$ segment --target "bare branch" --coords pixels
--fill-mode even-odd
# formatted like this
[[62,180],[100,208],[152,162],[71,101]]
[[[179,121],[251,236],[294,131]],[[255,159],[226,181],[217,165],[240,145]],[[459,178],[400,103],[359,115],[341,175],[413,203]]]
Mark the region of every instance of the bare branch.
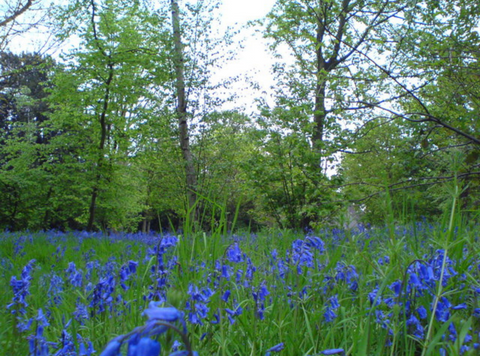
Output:
[[[426,177],[418,178],[417,181],[426,180],[430,180],[430,182],[419,183],[401,187],[393,188],[399,185],[404,184],[411,182],[416,180],[408,180],[395,183],[392,184],[387,187],[389,192],[393,192],[402,190],[415,188],[425,186],[429,186],[437,184],[441,182],[450,181],[456,178],[467,178],[467,177],[480,175],[480,172],[469,172],[461,174],[449,176]],[[364,197],[359,199],[355,199],[347,200],[348,202],[355,203],[361,202],[386,192],[387,190],[383,189],[368,195]],[[361,182],[347,184],[350,185],[360,185],[379,186],[377,185]]]
[[13,21],[29,9],[33,4],[33,0],[27,0],[28,1],[22,7],[20,1],[19,4],[19,8],[18,8],[10,15],[5,18],[1,21],[0,22],[0,27],[4,27],[5,26],[9,23]]

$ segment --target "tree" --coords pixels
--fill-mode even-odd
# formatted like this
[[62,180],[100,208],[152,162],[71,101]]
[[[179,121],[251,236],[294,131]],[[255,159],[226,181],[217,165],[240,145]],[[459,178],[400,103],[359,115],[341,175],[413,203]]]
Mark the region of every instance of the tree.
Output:
[[48,95],[48,91],[51,84],[50,75],[57,64],[50,58],[26,53],[19,55],[5,52],[0,54],[0,73],[2,77],[0,84],[0,193],[2,197],[0,205],[0,218],[3,228],[17,229],[24,228],[37,228],[51,223],[51,218],[49,206],[52,202],[52,188],[47,182],[51,176],[45,165],[49,159],[48,146],[55,132],[46,133],[45,129],[50,111],[44,100]]
[[[78,50],[72,52],[68,66],[56,77],[56,87],[51,99],[55,112],[55,124],[74,139],[79,151],[76,161],[88,172],[88,177],[82,177],[83,184],[90,185],[90,194],[86,224],[87,229],[92,230],[96,226],[121,228],[127,216],[138,217],[142,207],[143,194],[133,182],[125,179],[131,169],[129,158],[137,149],[135,145],[134,128],[149,118],[154,92],[158,86],[170,80],[169,64],[167,58],[169,38],[163,26],[165,19],[148,11],[137,3],[108,1],[101,4],[91,1],[86,4],[76,3],[65,10],[63,26],[67,36],[75,32],[83,41],[83,46]],[[128,185],[136,194],[120,194]],[[97,220],[99,205],[103,216]],[[115,214],[117,223],[113,223],[111,214]],[[58,145],[70,144],[59,139]],[[77,22],[70,22],[74,13]]]
[[190,212],[189,220],[198,222],[200,205],[197,193],[204,195],[209,193],[202,191],[205,186],[202,181],[202,171],[212,170],[212,167],[202,166],[202,162],[196,154],[193,146],[202,146],[203,134],[210,129],[208,117],[218,109],[228,98],[221,97],[219,90],[228,87],[233,79],[214,81],[213,76],[214,71],[219,69],[224,62],[232,57],[231,47],[233,34],[228,31],[224,33],[213,29],[220,24],[215,12],[220,4],[218,0],[201,0],[193,2],[184,2],[182,7],[176,0],[171,0],[172,28],[174,47],[173,57],[175,72],[175,88],[176,114],[178,122],[178,136],[184,164],[185,174],[185,185],[186,207],[185,212]]
[[251,124],[251,120],[245,115],[236,111],[214,111],[204,116],[201,125],[199,134],[195,138],[192,150],[197,158],[198,182],[198,194],[200,198],[197,203],[199,216],[199,225],[204,229],[210,229],[217,224],[224,218],[229,224],[233,224],[235,219],[238,225],[248,226],[254,218],[251,211],[254,207],[255,198],[248,180],[249,172],[252,168],[248,163],[252,158],[257,142],[255,138],[255,130]]
[[186,185],[188,201],[187,211],[192,210],[192,219],[196,221],[196,216],[194,207],[196,202],[196,175],[194,163],[190,148],[188,122],[187,119],[187,104],[185,78],[184,74],[185,70],[184,65],[185,59],[183,50],[180,19],[180,12],[177,0],[171,0],[172,23],[174,44],[174,58],[176,77],[176,85],[177,113],[179,129],[179,140],[183,158],[185,163],[186,177]]
[[[327,201],[319,198],[330,196],[332,191],[321,187],[328,186],[328,176],[335,159],[333,153],[339,148],[345,149],[342,128],[353,123],[355,119],[371,110],[369,106],[357,104],[363,100],[369,100],[381,84],[381,71],[372,67],[365,67],[365,60],[359,55],[359,51],[365,50],[378,52],[382,51],[391,19],[400,14],[407,5],[385,0],[375,0],[358,2],[348,0],[338,1],[308,0],[294,1],[278,0],[264,22],[264,37],[271,40],[271,48],[280,60],[282,51],[288,53],[287,58],[276,63],[274,69],[277,79],[275,90],[275,106],[272,110],[266,102],[261,103],[263,121],[277,132],[274,136],[279,136],[278,142],[289,141],[289,152],[309,150],[310,154],[297,155],[295,160],[288,162],[280,156],[270,162],[284,172],[278,184],[286,177],[292,175],[283,169],[292,165],[294,171],[302,172],[300,181],[289,179],[290,193],[286,190],[271,203],[276,207],[285,206],[286,202],[303,202],[301,210],[294,204],[287,210],[300,211],[310,218],[304,221],[319,219],[318,212],[329,210]],[[291,198],[292,191],[297,195]]]
[[[288,59],[278,63],[274,69],[278,79],[275,108],[270,110],[264,103],[263,116],[286,136],[294,132],[301,133],[310,139],[312,149],[318,153],[318,158],[310,161],[312,174],[321,162],[333,161],[335,152],[352,152],[351,161],[361,161],[370,156],[362,156],[358,150],[362,146],[356,138],[385,147],[386,142],[378,143],[382,135],[369,139],[365,136],[373,133],[369,121],[383,123],[393,118],[414,122],[401,142],[410,141],[420,156],[422,145],[432,140],[439,127],[458,136],[446,146],[454,146],[480,142],[475,133],[473,117],[476,110],[472,94],[478,89],[466,91],[476,79],[465,81],[466,77],[476,78],[472,71],[454,84],[447,73],[465,73],[476,66],[472,49],[477,47],[478,35],[474,29],[478,26],[478,3],[471,1],[446,2],[412,1],[402,3],[387,1],[311,1],[305,0],[293,2],[278,0],[265,22],[265,37],[271,39],[272,50],[285,49],[289,51]],[[425,184],[434,174],[413,177],[409,172],[404,179],[417,179],[414,184]],[[447,177],[454,177],[451,173],[445,175],[446,164],[440,164],[436,166],[440,183]],[[409,187],[395,179],[386,184],[396,189]],[[333,187],[332,184],[316,181],[315,186]],[[431,150],[445,149],[437,140]],[[370,191],[367,195],[380,193],[384,189],[379,186],[377,192]],[[469,170],[468,174],[476,177],[476,170]],[[283,115],[267,114],[281,110]],[[402,122],[398,122],[399,127],[405,128]],[[280,119],[272,121],[274,116]]]
[[[396,217],[420,218],[419,214],[433,218],[441,213],[439,206],[440,189],[434,185],[430,185],[432,172],[447,168],[448,164],[445,159],[443,152],[437,152],[436,156],[426,160],[423,156],[425,152],[418,140],[416,124],[407,122],[401,124],[392,119],[384,119],[367,122],[355,141],[351,146],[352,151],[346,151],[343,156],[340,172],[342,179],[342,192],[361,214],[363,221],[378,224],[384,222],[385,212],[392,208]],[[386,199],[386,189],[391,199]],[[392,206],[387,206],[390,201]]]
[[[400,127],[409,127],[408,141],[414,155],[404,164],[413,167],[429,167],[427,172],[411,174],[396,182],[392,182],[388,188],[396,191],[407,189],[412,192],[420,189],[436,191],[431,197],[439,207],[446,196],[441,197],[441,189],[432,186],[457,178],[467,187],[462,194],[463,198],[470,196],[470,200],[475,201],[473,192],[478,188],[478,145],[480,141],[478,134],[478,118],[479,106],[478,95],[480,82],[477,75],[478,69],[478,54],[479,36],[475,30],[479,23],[477,2],[464,1],[450,2],[440,1],[408,9],[391,33],[390,41],[391,45],[385,53],[386,60],[380,61],[368,52],[359,50],[359,54],[368,61],[369,65],[376,67],[384,73],[386,91],[381,100],[362,101],[361,104],[376,108],[372,120],[383,117],[394,121]],[[451,166],[449,156],[463,157],[463,163]],[[357,131],[362,141],[369,129],[367,125]],[[365,160],[360,154],[349,158],[349,162]],[[367,196],[380,194],[382,188],[374,192],[370,192]],[[464,208],[468,203],[464,200]]]
[[380,52],[385,41],[390,21],[401,13],[410,3],[400,4],[385,0],[374,0],[358,2],[349,0],[337,1],[309,0],[293,1],[279,0],[267,17],[264,36],[272,41],[271,50],[288,49],[290,56],[290,64],[278,63],[274,70],[279,79],[276,92],[277,106],[293,112],[291,119],[299,122],[299,128],[308,134],[315,150],[320,150],[326,148],[326,142],[338,134],[340,116],[347,123],[348,112],[368,109],[368,107],[358,107],[358,101],[369,96],[370,83],[378,81],[380,72],[374,68],[362,67],[365,61],[358,53],[364,51]]

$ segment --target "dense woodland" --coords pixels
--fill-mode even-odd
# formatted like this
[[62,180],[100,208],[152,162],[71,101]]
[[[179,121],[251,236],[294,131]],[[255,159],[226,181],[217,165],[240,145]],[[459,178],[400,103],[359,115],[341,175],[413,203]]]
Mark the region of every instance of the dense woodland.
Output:
[[[13,0],[0,19],[0,229],[19,230],[23,229],[152,230],[181,227],[187,218],[199,228],[207,231],[224,219],[237,227],[256,229],[265,226],[300,229],[317,228],[326,224],[356,222],[380,224],[390,206],[396,218],[433,219],[443,211],[453,185],[461,187],[461,208],[474,216],[479,204],[480,144],[480,3],[476,0],[278,0],[266,17],[248,25],[248,29],[233,29],[220,34],[218,5],[216,1],[70,0],[67,5],[46,8],[39,0]],[[244,31],[253,29],[262,34],[277,61],[272,70],[277,84],[267,93],[255,91],[256,85],[249,82],[255,112],[232,108],[238,94],[228,89],[243,78],[216,80],[214,75],[242,49],[237,44]],[[62,52],[12,53],[9,42],[38,26],[49,28],[57,43],[65,46]],[[29,14],[42,14],[36,23],[29,22]]]

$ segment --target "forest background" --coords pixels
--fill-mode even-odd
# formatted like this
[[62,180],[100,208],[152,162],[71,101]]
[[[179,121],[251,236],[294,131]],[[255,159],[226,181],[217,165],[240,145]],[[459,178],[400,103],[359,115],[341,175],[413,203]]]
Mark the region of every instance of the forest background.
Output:
[[[209,231],[223,221],[230,227],[257,229],[267,226],[298,229],[316,228],[330,224],[381,223],[387,211],[400,219],[436,219],[452,199],[446,183],[454,179],[461,184],[461,206],[464,213],[475,219],[479,201],[480,20],[480,4],[473,0],[404,0],[277,0],[267,16],[240,29],[219,26],[219,3],[213,0],[181,1],[72,0],[60,5],[47,6],[39,0],[19,0],[2,3],[0,32],[0,229],[67,229],[147,231],[181,227],[187,220],[200,229]],[[255,31],[265,39],[276,61],[271,69],[276,84],[266,89],[248,74],[223,79],[217,74],[242,52],[241,38]],[[52,45],[35,52],[12,51],[12,40],[39,28],[50,35]],[[53,55],[53,47],[64,50]],[[245,97],[252,99],[244,106]]]

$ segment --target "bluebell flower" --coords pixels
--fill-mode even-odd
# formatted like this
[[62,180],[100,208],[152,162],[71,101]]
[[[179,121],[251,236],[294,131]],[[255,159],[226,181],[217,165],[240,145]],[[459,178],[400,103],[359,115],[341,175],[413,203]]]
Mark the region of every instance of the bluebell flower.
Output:
[[292,244],[291,261],[297,268],[297,273],[300,274],[302,273],[302,267],[314,268],[314,256],[310,249],[310,246],[304,241],[300,239],[296,239]]
[[17,326],[19,330],[23,329],[25,330],[29,328],[25,328],[26,324],[22,320],[20,316],[26,314],[26,307],[28,307],[27,296],[30,295],[30,282],[32,278],[30,273],[33,271],[36,261],[37,260],[32,259],[26,264],[22,270],[20,279],[17,279],[16,276],[12,276],[10,282],[14,295],[11,303],[7,305],[7,309],[11,309],[11,313],[16,315],[17,320],[19,321]]
[[435,278],[433,269],[431,265],[430,264],[426,265],[422,263],[421,263],[419,267],[419,274],[422,280],[426,283],[432,286],[434,285]]
[[335,295],[328,299],[329,303],[330,301],[331,307],[331,308],[335,310],[339,308],[340,306],[338,301],[338,297],[339,296]]
[[271,252],[271,256],[273,261],[276,261],[278,257],[278,253],[277,249],[274,248]]
[[388,329],[389,327],[390,319],[389,321],[388,316],[381,310],[377,309],[375,310],[376,322],[384,329]]
[[174,322],[183,318],[184,313],[173,307],[160,307],[158,302],[153,302],[153,301],[149,303],[149,307],[143,311],[143,315],[147,316],[149,320],[156,320],[156,319],[165,321],[170,322]]
[[427,311],[425,307],[423,306],[421,306],[417,308],[417,312],[421,320],[422,319],[426,319],[427,317]]
[[217,309],[217,312],[213,314],[214,319],[209,321],[212,324],[219,324],[220,320],[220,315]]
[[313,236],[309,235],[311,236],[307,236],[306,241],[307,245],[316,249],[320,252],[323,253],[325,250],[325,244],[319,237]]
[[260,320],[264,320],[265,304],[262,302],[257,304],[256,315]]
[[129,289],[129,286],[124,283],[129,279],[132,274],[136,273],[136,268],[138,264],[137,262],[133,261],[129,261],[127,265],[123,265],[119,270],[120,282],[122,289],[127,290]]
[[69,262],[68,267],[65,271],[68,275],[68,280],[71,285],[75,287],[81,287],[83,284],[83,274],[81,270],[77,270],[74,262]]
[[235,321],[234,317],[237,316],[241,315],[243,311],[243,308],[237,303],[236,302],[235,309],[236,310],[228,309],[230,308],[225,308],[226,313],[227,311],[227,316],[231,324],[234,324],[235,322]]
[[41,309],[39,309],[36,319],[37,323],[36,331],[35,335],[31,335],[27,338],[29,342],[30,356],[49,356],[49,346],[53,343],[48,343],[43,335],[44,327],[49,325],[48,321],[45,315]]
[[283,342],[274,346],[267,350],[265,356],[269,356],[272,352],[279,352],[283,350],[284,348],[285,347]]
[[336,349],[329,349],[321,351],[321,354],[326,355],[344,355],[345,353],[344,349],[338,348]]
[[329,307],[328,306],[324,314],[324,316],[325,322],[329,323],[334,321],[335,320],[337,316],[335,312]]
[[83,320],[87,320],[89,319],[89,315],[87,307],[83,303],[77,302],[76,304],[76,308],[73,314],[76,321],[77,321],[82,325],[84,324]]
[[[248,256],[246,260],[247,262],[247,269],[245,275],[245,282],[253,280],[254,273],[256,272],[256,268],[249,257]],[[248,282],[246,285],[244,282],[244,286],[247,287],[248,287]]]
[[378,295],[378,287],[375,287],[372,292],[369,293],[368,296],[370,303],[371,306],[375,305],[374,304],[374,302],[376,306],[381,304],[381,296]]
[[423,327],[417,318],[412,314],[408,319],[407,321],[407,325],[411,327],[410,328],[412,331],[413,335],[417,338],[422,340],[424,337],[424,329]]
[[424,287],[422,283],[420,281],[416,273],[411,273],[410,276],[409,280],[410,286],[412,286],[417,289],[420,290],[424,289]]
[[[163,308],[159,306],[159,302],[151,302],[148,307],[144,312],[149,318],[145,326],[136,328],[128,334],[119,336],[109,343],[100,356],[121,356],[121,347],[123,342],[128,338],[128,347],[127,356],[158,356],[161,350],[161,346],[159,342],[151,337],[163,333],[170,328],[181,334],[186,346],[187,350],[191,348],[186,334],[187,330],[183,318],[183,312],[171,307]],[[184,327],[183,333],[177,328],[169,324],[176,321],[181,321]],[[177,344],[171,355],[187,355],[189,351],[178,351],[178,346]],[[199,356],[196,352],[192,354]]]
[[134,353],[128,354],[128,356],[159,356],[161,348],[160,343],[147,337],[142,337],[138,343],[135,347],[135,349]]
[[238,244],[236,242],[228,248],[226,254],[228,261],[229,261],[233,263],[238,263],[243,262],[242,252]]
[[455,327],[454,323],[450,323],[449,327],[448,325],[448,330],[450,334],[449,335],[449,339],[453,342],[455,342],[457,338],[457,331]]
[[[176,351],[170,354],[169,356],[189,356],[189,352],[186,350],[179,350],[181,351]],[[193,356],[199,356],[198,353],[199,352],[193,351],[192,352]]]
[[232,292],[228,289],[229,290],[226,290],[224,294],[223,294],[221,298],[224,302],[228,302],[229,297],[231,293]]
[[230,280],[232,267],[224,264],[221,268],[221,274],[222,278],[224,278],[228,281]]
[[106,312],[107,308],[111,309],[114,301],[112,296],[115,290],[116,285],[116,281],[114,275],[108,274],[98,282],[95,286],[92,292],[88,297],[90,301],[89,307],[92,309],[92,315],[99,313]]
[[[87,341],[85,346],[85,341],[81,341],[79,345],[79,356],[92,356],[96,351],[94,350],[92,342],[88,341]],[[77,338],[80,338],[78,335]]]
[[402,282],[398,280],[394,282],[388,287],[394,292],[394,293],[397,298],[400,294],[402,289]]
[[270,293],[266,287],[265,284],[265,282],[262,282],[258,289],[258,293],[257,291],[253,291],[252,293],[253,299],[254,297],[255,302],[264,301],[267,295],[271,294]]
[[113,339],[115,340],[110,341],[100,355],[101,356],[120,356],[121,346],[121,341],[120,343],[117,339]]
[[358,288],[358,274],[356,270],[355,266],[351,265],[346,266],[343,262],[338,262],[335,269],[337,273],[336,272],[335,279],[337,281],[344,281],[348,286],[351,291],[356,291]]
[[458,310],[467,309],[467,305],[466,303],[462,303],[455,306],[452,306],[451,309],[454,310]]
[[389,297],[387,299],[386,297],[383,301],[389,308],[393,308],[396,303],[394,299],[395,298]]
[[186,310],[189,310],[188,319],[191,323],[195,324],[199,324],[203,325],[202,319],[206,318],[208,313],[209,309],[207,305],[210,301],[210,297],[215,293],[209,288],[204,288],[200,291],[197,286],[193,284],[189,285],[188,293],[191,297],[191,301],[186,301]]
[[450,312],[449,310],[451,305],[449,301],[444,297],[443,296],[439,302],[438,301],[436,312],[435,310],[435,315],[437,319],[441,322],[447,322],[450,317]]
[[136,273],[138,265],[138,262],[130,260],[129,262],[128,260],[128,266],[130,273],[131,274],[132,274]]

